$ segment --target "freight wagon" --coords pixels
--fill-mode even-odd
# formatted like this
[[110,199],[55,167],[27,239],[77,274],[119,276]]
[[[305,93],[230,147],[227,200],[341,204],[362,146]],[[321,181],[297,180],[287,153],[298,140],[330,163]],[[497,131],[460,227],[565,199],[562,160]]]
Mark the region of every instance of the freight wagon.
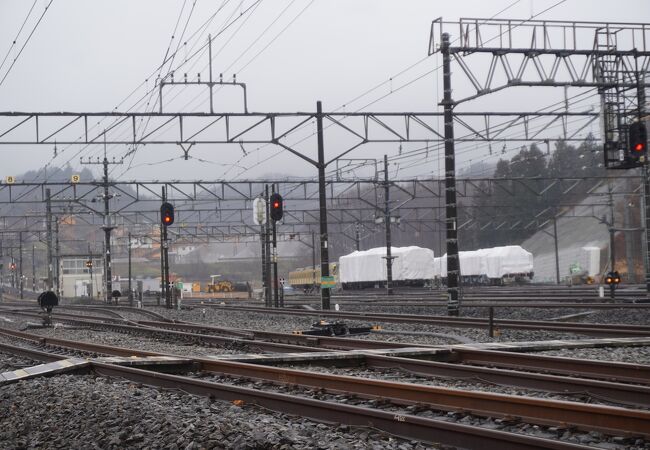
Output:
[[[363,251],[357,251],[341,257],[339,261],[339,278],[342,289],[361,289],[385,285],[387,279],[386,256],[386,247],[379,247]],[[432,250],[415,246],[407,247],[391,247],[392,265],[392,276],[393,286],[411,286],[422,287],[434,278],[434,254]]]

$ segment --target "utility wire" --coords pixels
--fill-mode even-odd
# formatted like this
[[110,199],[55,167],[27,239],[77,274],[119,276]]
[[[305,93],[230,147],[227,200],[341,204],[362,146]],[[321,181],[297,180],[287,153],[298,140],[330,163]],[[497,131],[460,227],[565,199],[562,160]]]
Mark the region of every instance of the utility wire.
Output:
[[[358,112],[366,108],[416,82],[424,78],[428,75],[437,71],[443,67],[441,65],[420,75],[395,89],[391,89],[391,91],[368,103],[354,112]],[[392,83],[393,77],[390,77],[389,79],[372,88],[354,99],[351,102],[358,100],[371,92],[388,83]],[[560,1],[540,12],[523,21],[522,24],[558,6],[567,0],[560,0]],[[492,16],[490,19],[494,18],[517,4],[522,0],[516,0],[509,5]],[[398,75],[404,73],[427,59],[432,55],[428,55],[405,69],[399,72]],[[301,143],[313,136],[313,133],[300,140],[292,145],[296,145]],[[271,144],[264,144],[248,154],[261,150]],[[347,102],[333,111],[337,111],[343,108],[350,102]],[[284,148],[274,154],[278,155],[286,151]],[[304,125],[293,131],[293,134],[306,126]],[[499,37],[498,35],[485,42],[489,42]],[[245,171],[237,175],[237,177],[242,176]],[[250,167],[252,168],[260,164],[260,162]],[[269,161],[267,157],[263,162]],[[224,175],[227,175],[228,170]]]
[[14,66],[20,56],[27,45],[31,39],[38,26],[41,22],[52,3],[54,0],[50,0],[48,4],[39,18],[37,22],[28,36],[25,42],[9,67],[3,78],[0,81],[0,87],[2,85]]
[[11,51],[16,44],[20,35],[32,12],[38,0],[34,0],[34,1],[31,7],[20,28],[12,42],[3,60],[0,64],[0,71],[1,71]]
[[[187,40],[192,39],[212,22],[217,15],[230,0],[225,0],[216,12],[211,15]],[[259,4],[263,0],[257,0],[241,12],[239,16],[229,23],[224,26],[215,36],[219,36],[242,17],[246,15],[255,5]],[[147,84],[149,78],[155,75],[156,71],[160,70],[160,67],[165,65],[166,60],[149,75],[149,77],[136,88],[123,100],[113,109],[116,110],[137,92],[142,86]],[[144,101],[155,87],[150,89],[126,110],[130,111]],[[64,163],[67,164],[72,161],[91,145],[87,144]],[[99,122],[89,129],[91,131],[99,127],[101,122]],[[189,58],[180,64],[176,69],[177,70],[189,61]],[[74,144],[70,144],[58,153],[60,154],[69,148]],[[44,169],[52,163],[54,158],[52,158],[45,166]],[[36,176],[37,178],[43,169],[40,169]],[[81,135],[77,140],[84,139]],[[207,47],[206,43],[201,47]]]

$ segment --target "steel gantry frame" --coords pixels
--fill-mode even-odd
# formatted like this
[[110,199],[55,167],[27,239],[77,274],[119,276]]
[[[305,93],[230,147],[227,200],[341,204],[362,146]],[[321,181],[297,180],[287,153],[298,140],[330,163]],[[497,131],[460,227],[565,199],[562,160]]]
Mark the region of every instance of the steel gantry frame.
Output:
[[[585,88],[597,88],[601,91],[612,89],[637,89],[643,92],[650,84],[646,76],[650,65],[650,25],[641,23],[597,23],[593,22],[466,18],[448,22],[439,18],[432,21],[429,39],[429,55],[440,52],[443,59],[443,79],[444,97],[441,103],[445,111],[445,161],[447,225],[448,281],[449,290],[448,313],[457,316],[460,302],[459,294],[460,268],[458,259],[457,222],[455,179],[455,147],[454,128],[461,113],[453,109],[462,103],[512,87],[520,86],[539,87],[556,87],[569,86]],[[451,74],[452,58],[474,88],[475,93],[460,98],[452,99]],[[483,82],[470,65],[470,58],[484,64],[487,58],[489,68]],[[617,77],[603,77],[603,60],[607,58],[614,58]],[[647,288],[650,293],[650,244],[648,244],[646,267]],[[650,211],[650,182],[646,182],[646,222]],[[565,131],[568,127],[565,118],[558,116]],[[605,163],[609,162],[608,145],[605,145]],[[643,106],[640,102],[636,108],[639,115]],[[650,237],[650,229],[646,228],[646,242]],[[453,42],[449,30],[457,33]]]
[[[254,239],[258,231],[248,224],[251,220],[248,202],[260,184],[256,181],[222,182],[186,182],[176,183],[157,181],[148,183],[134,181],[135,189],[129,189],[131,182],[111,182],[111,189],[118,189],[129,197],[127,204],[137,201],[145,205],[155,202],[157,206],[137,206],[115,208],[113,224],[120,227],[138,228],[138,232],[154,236],[158,221],[159,186],[175,187],[175,199],[179,228],[172,232],[178,242],[229,242]],[[97,198],[92,189],[104,192],[104,182],[62,182],[7,184],[0,186],[0,199],[5,189],[4,201],[10,204],[31,203],[42,204],[40,194],[55,190],[49,201],[56,209],[50,209],[50,216],[60,218],[63,224],[72,216],[85,225],[102,225],[106,222],[101,210],[97,211],[84,202]],[[357,229],[361,224],[369,233],[377,233],[376,218],[386,213],[377,196],[377,189],[382,182],[372,179],[349,182],[328,182],[328,189],[331,193],[327,213],[328,220],[339,226],[332,232],[358,242],[359,237],[346,233],[345,225]],[[571,178],[541,178],[526,180],[520,178],[488,179],[458,179],[458,195],[472,201],[475,195],[490,196],[498,192],[515,197],[520,190],[540,196],[552,188],[560,188],[565,195],[580,187],[596,200],[611,194],[596,191],[615,180],[611,177],[575,177]],[[402,218],[401,227],[418,231],[440,232],[439,224],[446,223],[436,211],[441,208],[426,206],[442,196],[444,180],[395,180],[389,184],[403,199],[389,211]],[[281,239],[297,241],[310,246],[300,238],[306,232],[308,242],[312,227],[319,226],[319,218],[314,207],[315,198],[314,181],[282,181],[289,204],[283,223],[284,233],[280,234]],[[523,229],[542,228],[549,221],[541,214],[531,220],[514,211],[506,215],[504,207],[513,210],[513,205],[491,203],[487,205],[462,205],[467,219],[457,228]],[[0,228],[10,231],[18,226],[28,229],[36,226],[36,233],[44,232],[42,220],[49,215],[32,209],[25,214],[16,215],[4,214],[0,221]],[[637,195],[642,190],[641,179],[630,177],[627,189],[613,195]],[[590,207],[604,206],[603,203],[586,204],[583,200],[580,204],[558,203],[555,208]],[[216,199],[222,203],[216,209],[212,206]],[[493,208],[501,212],[497,215],[492,213]]]
[[[270,113],[247,112],[241,113],[210,113],[120,112],[88,113],[66,112],[0,112],[0,145],[54,144],[69,145],[117,144],[135,146],[150,144],[174,144],[180,146],[186,159],[193,145],[208,144],[271,144],[280,147],[315,167],[318,173],[320,213],[321,269],[325,277],[329,269],[325,167],[361,146],[372,143],[445,142],[445,185],[448,259],[457,259],[456,216],[455,143],[509,141],[538,142],[558,139],[554,126],[558,120],[566,127],[569,117],[585,119],[572,135],[565,134],[563,140],[578,141],[577,134],[599,116],[593,112],[546,111],[528,112],[458,112],[453,109],[459,103],[512,86],[564,86],[597,87],[602,85],[602,81],[586,79],[600,51],[592,45],[582,48],[580,38],[583,31],[591,32],[611,24],[591,24],[572,22],[503,21],[479,19],[462,19],[459,23],[459,45],[442,31],[442,19],[433,22],[430,43],[430,54],[440,50],[443,54],[444,112],[356,112],[350,113],[324,112],[319,101],[314,112]],[[634,58],[637,67],[647,68],[646,30],[645,25],[616,24],[617,32],[632,29],[632,44],[640,33],[643,39],[644,48],[623,50],[618,47],[607,51],[620,53],[621,59]],[[457,101],[452,98],[450,65],[452,56],[477,88],[477,94]],[[312,121],[317,124],[316,140],[317,158],[311,158],[289,140],[295,131]],[[486,83],[480,84],[468,69],[464,57],[473,53],[490,53],[493,57]],[[341,142],[334,157],[325,159],[325,131],[338,134]],[[450,313],[458,312],[458,286],[449,286]],[[493,86],[497,67],[503,67],[507,81],[503,85]],[[146,119],[152,126],[146,134],[138,135],[137,119]],[[551,31],[560,29],[565,33],[560,45],[551,45]],[[511,54],[523,55],[524,60],[516,72],[508,59]],[[497,31],[498,45],[487,45],[493,40],[484,38],[487,27]],[[587,60],[579,71],[571,60],[575,56],[583,56]],[[525,81],[529,66],[534,67],[540,79]],[[329,290],[322,291],[322,308],[329,309]],[[458,274],[453,263],[448,266],[452,285]],[[548,70],[544,69],[545,55],[555,58]],[[522,29],[526,37],[521,47],[517,38]],[[437,120],[444,118],[444,130],[438,130]],[[440,41],[434,40],[436,26],[440,27]],[[569,73],[569,79],[563,81],[556,78],[565,73]],[[437,42],[443,42],[440,48],[435,47]],[[639,58],[646,58],[639,64]]]
[[[150,144],[176,144],[180,146],[186,159],[195,144],[274,144],[316,167],[318,174],[321,215],[320,235],[321,249],[321,276],[329,276],[329,266],[326,209],[325,170],[328,165],[366,144],[416,142],[425,143],[449,141],[437,128],[436,120],[444,114],[436,112],[420,112],[379,113],[361,112],[347,113],[323,112],[320,100],[314,113],[233,113],[217,114],[195,113],[120,113],[86,113],[58,112],[44,113],[0,112],[0,145],[48,144],[52,143],[62,145],[119,144],[136,146]],[[492,142],[510,140],[538,142],[556,140],[552,126],[558,114],[583,118],[586,123],[579,130],[595,120],[597,116],[592,111],[578,112],[532,112],[469,113],[457,116],[458,125],[467,131],[456,139],[460,142]],[[317,125],[316,141],[317,159],[310,158],[287,141],[293,132],[314,120]],[[342,145],[343,150],[327,161],[325,157],[324,131],[342,133],[347,142]],[[145,119],[152,125],[152,130],[143,136],[138,136],[136,122],[138,118]],[[321,308],[329,309],[330,289],[321,289]],[[89,125],[89,119],[98,123],[110,121],[100,132],[95,125]],[[531,129],[530,120],[546,121]],[[492,116],[502,120],[495,124],[491,121]],[[579,140],[574,135],[566,140]],[[449,129],[448,119],[444,130]]]

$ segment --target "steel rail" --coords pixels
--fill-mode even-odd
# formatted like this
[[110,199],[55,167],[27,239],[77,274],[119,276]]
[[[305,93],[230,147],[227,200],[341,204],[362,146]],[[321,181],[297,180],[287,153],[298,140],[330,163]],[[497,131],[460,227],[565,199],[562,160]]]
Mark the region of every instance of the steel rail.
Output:
[[[444,316],[434,316],[424,317],[416,315],[355,312],[347,312],[323,310],[310,311],[285,308],[281,309],[273,309],[257,307],[227,306],[207,304],[208,307],[227,310],[255,312],[272,314],[329,317],[383,322],[425,324],[462,327],[469,328],[485,328],[489,326],[488,319],[463,317],[459,318]],[[633,337],[650,336],[650,327],[638,325],[589,324],[566,322],[560,324],[553,322],[497,319],[492,323],[496,327],[506,329],[535,330],[541,329],[562,332],[608,337]]]
[[[229,328],[182,322],[167,322],[145,321],[129,322],[138,326],[115,323],[116,319],[87,316],[76,316],[63,313],[55,313],[52,317],[62,322],[93,327],[103,328],[119,332],[136,333],[143,335],[164,334],[184,340],[203,341],[220,345],[237,344],[242,344],[272,351],[289,352],[320,352],[330,350],[358,350],[381,349],[395,349],[408,347],[421,348],[430,348],[430,345],[411,343],[398,343],[385,341],[361,340],[323,336],[316,336],[246,329],[241,330]],[[27,311],[6,311],[11,314],[37,318],[41,317],[38,313]],[[205,333],[227,334],[234,337],[223,337]]]
[[[562,376],[543,373],[523,372],[529,367],[513,367],[508,369],[467,365],[378,355],[365,354],[363,361],[367,367],[382,369],[399,369],[419,376],[451,378],[490,383],[502,386],[513,386],[556,393],[565,395],[582,394],[603,400],[635,407],[641,406],[650,407],[650,386],[646,386],[650,380],[645,380],[645,386],[640,386],[624,383],[586,379],[584,373],[566,371],[568,376]],[[628,382],[633,380],[620,380]]]
[[[122,333],[143,335],[149,337],[157,337],[174,338],[180,341],[185,341],[202,342],[221,346],[228,345],[238,345],[251,347],[251,351],[262,350],[277,352],[321,352],[326,350],[320,348],[300,346],[280,343],[261,341],[240,338],[190,333],[163,329],[161,328],[151,328],[140,326],[136,326],[87,320],[80,318],[65,318],[54,314],[53,317],[62,322],[82,326],[100,328]],[[21,312],[15,314],[30,316],[40,317],[37,313],[29,313]]]
[[620,381],[650,385],[650,365],[605,361],[601,361],[542,355],[531,355],[514,352],[490,350],[484,350],[456,347],[448,355],[447,361],[458,363],[476,365],[486,365],[494,367],[513,368],[521,370],[529,370],[542,371],[571,376],[578,374],[581,376],[614,381]]
[[[399,343],[383,341],[363,340],[357,340],[346,337],[316,336],[248,329],[244,329],[241,331],[250,335],[250,339],[284,343],[299,346],[317,347],[332,350],[358,350],[381,349],[392,349],[409,347],[422,348],[431,348],[431,345],[427,345],[411,343]],[[219,332],[229,329],[200,324],[183,322],[171,323],[167,323],[144,321],[138,321],[139,324],[156,328],[160,328],[176,330],[187,330],[203,332]]]
[[[617,434],[630,434],[650,436],[650,412],[632,410],[621,408],[480,392],[466,391],[403,383],[388,382],[355,377],[308,372],[242,363],[196,358],[202,369],[207,371],[268,380],[284,384],[318,387],[331,391],[376,398],[387,398],[402,404],[425,404],[437,409],[470,413],[483,416],[517,417],[534,423],[566,426],[570,424],[585,429],[592,429]],[[41,342],[46,345],[54,345],[72,349],[110,354],[147,356],[161,354],[58,339],[38,339],[38,336],[13,331],[9,334]],[[168,376],[153,372],[137,371],[145,377],[137,380],[146,384]],[[119,369],[111,365],[92,362],[93,366],[101,368],[100,374],[106,375],[106,371]],[[188,378],[170,376],[172,380],[197,381]],[[169,384],[164,386],[183,389],[180,385]]]
[[[464,301],[462,304],[463,309],[470,308],[523,308],[538,309],[542,308],[583,309],[646,309],[650,308],[650,303],[592,303],[588,302],[576,303],[509,303],[504,302],[498,303],[490,303],[471,301]],[[403,302],[397,294],[394,301],[388,302],[384,301],[344,300],[332,298],[341,305],[366,305],[372,307],[398,307],[409,306],[432,307],[446,307],[446,303],[440,302],[433,302],[429,299],[408,299]],[[300,305],[305,304],[305,300],[301,299],[289,299],[285,298],[284,303],[291,305]],[[241,301],[230,300],[234,303],[240,304]],[[318,299],[311,299],[315,305]]]
[[38,350],[2,343],[0,343],[0,351],[13,354],[19,356],[28,358],[34,360],[44,362],[52,362],[67,359],[67,356],[55,354],[44,352]]
[[535,449],[584,449],[588,447],[570,443],[471,426],[368,408],[324,401],[290,395],[216,383],[179,376],[148,372],[143,370],[98,363],[93,363],[93,368],[100,375],[123,378],[132,381],[169,389],[179,389],[186,392],[234,402],[254,405],[291,415],[296,415],[330,423],[342,423],[379,429],[400,437],[427,442],[435,442],[467,448],[497,448],[506,450]]

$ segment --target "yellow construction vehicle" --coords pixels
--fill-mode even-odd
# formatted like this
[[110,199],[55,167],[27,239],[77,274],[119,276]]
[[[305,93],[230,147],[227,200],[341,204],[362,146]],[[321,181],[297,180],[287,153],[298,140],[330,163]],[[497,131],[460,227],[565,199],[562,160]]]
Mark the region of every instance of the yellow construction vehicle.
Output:
[[234,292],[234,287],[233,283],[227,280],[218,280],[222,275],[211,275],[211,279],[210,284],[207,285],[207,293],[229,292]]

